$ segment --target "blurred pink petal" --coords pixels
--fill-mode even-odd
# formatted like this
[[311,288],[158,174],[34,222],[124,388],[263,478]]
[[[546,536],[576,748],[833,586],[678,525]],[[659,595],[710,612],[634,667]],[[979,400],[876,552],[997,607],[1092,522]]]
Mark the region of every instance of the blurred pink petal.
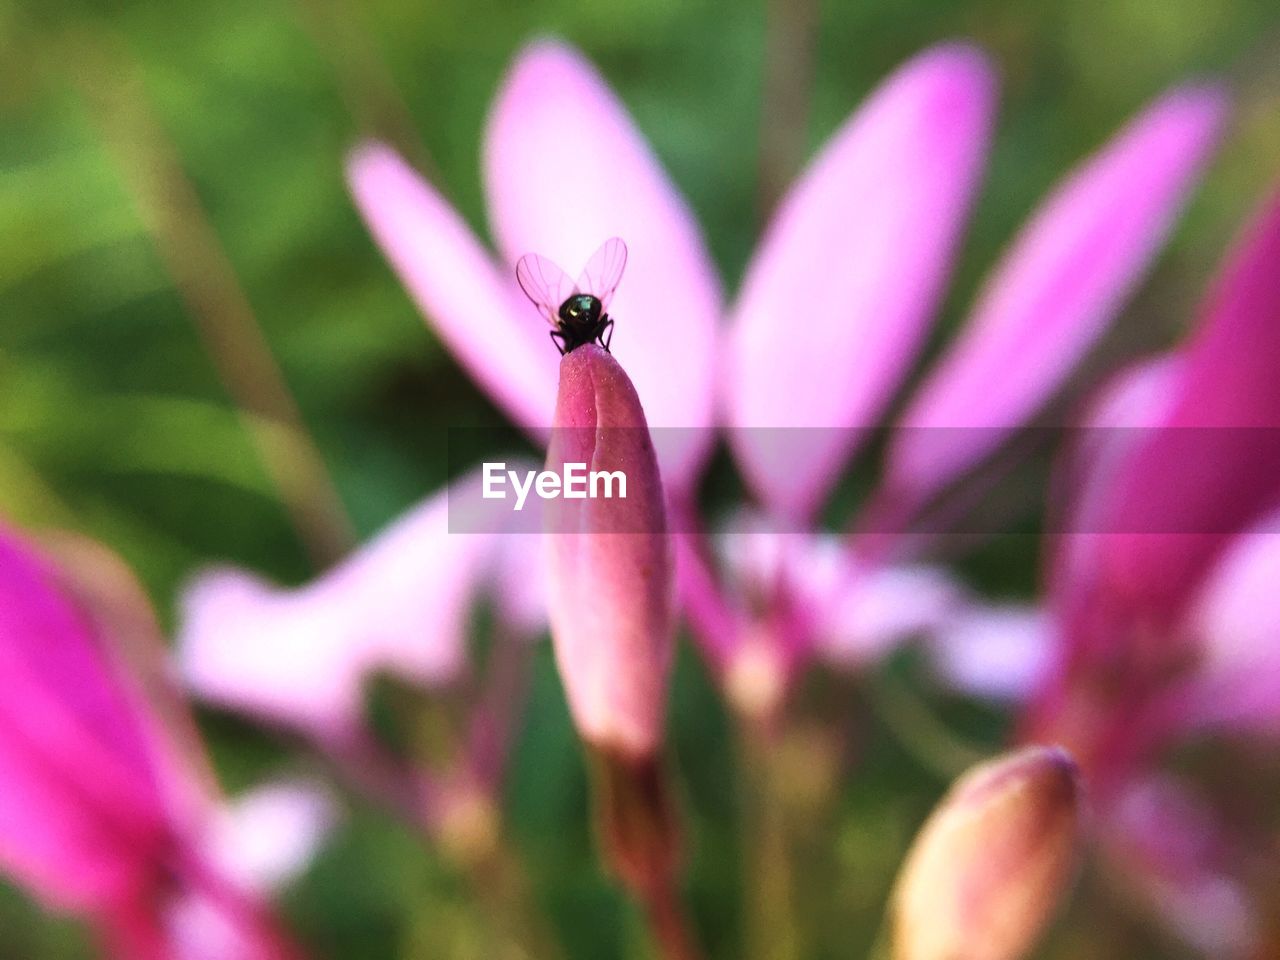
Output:
[[1032,606],[1007,605],[992,607],[971,607],[943,622],[933,635],[930,646],[934,668],[952,688],[984,698],[1015,702],[1025,700],[1039,687],[1047,673],[1055,643],[1054,624],[1045,610]]
[[267,895],[283,886],[306,869],[338,819],[337,801],[328,788],[318,781],[290,779],[261,784],[226,804],[217,814],[203,849],[209,862],[221,870],[222,875],[245,891]]
[[688,530],[678,528],[675,535],[676,553],[676,573],[680,606],[709,665],[718,673],[723,672],[740,640],[740,616],[735,604],[725,593],[713,569],[706,543]]
[[726,574],[731,580],[734,594],[742,596],[751,604],[766,607],[769,596],[781,584],[810,596],[828,588],[835,575],[833,567],[839,564],[838,555],[819,555],[817,535],[808,532],[792,534],[759,511],[741,508],[720,525],[715,545]]
[[746,511],[734,518],[719,539],[720,552],[737,594],[745,596],[754,609],[770,610],[775,604],[775,597],[780,590],[806,619],[805,641],[816,645],[828,661],[847,667],[861,667],[886,655],[903,642],[931,632],[944,623],[963,594],[960,585],[940,568],[923,565],[874,566],[861,565],[839,536],[781,532],[764,516]]
[[[626,271],[609,311],[617,322],[611,348],[630,375],[645,406],[666,481],[677,488],[689,487],[710,445],[717,327],[722,307],[718,282],[694,217],[620,103],[591,66],[575,50],[556,42],[539,42],[522,51],[497,96],[487,127],[483,166],[491,220],[498,247],[512,270],[518,257],[531,252],[544,255],[575,277],[603,239],[620,235],[630,250]],[[544,323],[530,305],[519,315],[551,351]]]
[[928,51],[901,67],[838,131],[782,203],[747,272],[734,313],[728,358],[727,413],[735,451],[751,485],[769,508],[793,518],[808,518],[820,505],[843,463],[860,441],[856,427],[873,427],[919,349],[947,280],[952,253],[980,175],[993,113],[994,81],[984,57],[971,47],[947,44]]
[[1163,244],[1174,219],[1217,144],[1228,106],[1225,95],[1215,87],[1176,89],[1152,105],[1097,154],[1060,184],[1022,231],[991,276],[964,331],[931,372],[903,416],[889,456],[888,486],[916,503],[931,497],[993,450],[1008,432],[1022,424],[1044,403],[1115,317]]
[[167,950],[173,952],[160,955],[176,960],[269,960],[269,956],[261,952],[251,931],[235,922],[222,907],[203,892],[193,892],[181,896],[171,905],[166,916],[164,935]]
[[1248,233],[1220,277],[1195,334],[1182,350],[1184,366],[1161,429],[1148,433],[1111,486],[1099,518],[1104,528],[1119,531],[1106,537],[1099,563],[1103,592],[1094,605],[1123,612],[1132,620],[1146,620],[1153,639],[1184,610],[1194,588],[1225,544],[1280,499],[1274,478],[1280,474],[1280,445],[1275,434],[1280,422],[1280,270],[1280,200],[1278,196]]
[[413,509],[347,560],[305,588],[280,590],[238,570],[213,570],[198,577],[186,592],[177,644],[180,668],[190,688],[209,701],[257,712],[285,724],[305,728],[321,737],[346,735],[362,723],[362,684],[375,671],[386,670],[415,683],[438,686],[454,680],[464,668],[469,612],[483,579],[491,574],[497,538],[490,532],[451,532],[450,516],[461,516],[479,497],[479,474],[472,474]]
[[[1109,675],[1136,678],[1123,664],[1134,649],[1127,632],[1134,625],[1123,623],[1123,609],[1102,600],[1107,594],[1104,559],[1119,534],[1109,529],[1115,489],[1131,467],[1134,456],[1167,419],[1180,392],[1186,365],[1183,355],[1171,353],[1135,363],[1106,382],[1079,417],[1080,425],[1057,464],[1049,494],[1051,535],[1047,538],[1045,555],[1046,603],[1054,616],[1056,643],[1047,675],[1024,720],[1022,737],[1032,742],[1067,741],[1086,769],[1096,776],[1095,754],[1105,753],[1098,740],[1114,745],[1120,738],[1110,735],[1113,705],[1097,703],[1091,694],[1103,686],[1085,678],[1100,663]],[[1124,722],[1128,730],[1135,726],[1130,718]]]
[[1097,552],[1105,547],[1104,519],[1114,486],[1136,448],[1167,418],[1180,386],[1180,378],[1186,366],[1179,355],[1170,353],[1134,363],[1107,381],[1082,416],[1081,423],[1058,466],[1054,482],[1058,503],[1050,503],[1056,514],[1051,523],[1058,526],[1049,540],[1048,578],[1054,604],[1064,611],[1078,601],[1086,604],[1097,573]]
[[348,163],[349,188],[373,236],[427,320],[457,359],[518,424],[542,435],[550,424],[555,384],[555,352],[546,335],[547,325],[526,307],[505,265],[499,268],[455,210],[389,147],[369,142],[353,152]]
[[1234,540],[1213,569],[1192,609],[1188,631],[1195,637],[1200,658],[1189,690],[1179,696],[1180,720],[1193,726],[1210,725],[1280,732],[1280,595],[1280,512],[1272,512],[1247,532]]
[[872,566],[856,571],[841,592],[832,599],[829,613],[821,626],[821,642],[828,659],[850,666],[867,665],[887,655],[906,641],[930,636],[947,623],[962,594],[959,584],[942,568],[923,565],[899,565],[895,566]]
[[501,536],[498,546],[491,592],[496,611],[503,621],[525,637],[533,639],[544,633],[547,627],[546,574],[542,561],[542,542],[540,534],[521,531]]
[[134,677],[132,655],[153,641],[154,617],[129,573],[102,548],[78,552],[72,563],[54,565],[7,531],[0,530],[0,672],[6,684],[0,707],[0,867],[47,904],[86,915],[120,960],[169,960],[190,955],[169,926],[174,903],[212,897],[239,941],[238,951],[203,954],[223,960],[292,960],[298,956],[256,900],[239,895],[200,857],[197,815],[214,804],[194,768],[198,759],[181,753],[170,739],[183,718],[151,698],[151,678]]
[[252,900],[232,900],[224,891],[197,888],[180,892],[166,907],[161,934],[164,946],[159,953],[151,953],[149,949],[124,955],[129,960],[302,960],[302,954],[275,930],[270,919],[262,913],[261,905]]
[[811,640],[831,662],[848,668],[869,665],[907,640],[932,632],[943,624],[963,594],[960,585],[940,568],[921,564],[889,566],[861,564],[839,536],[789,533],[772,530],[764,517],[744,515],[728,531],[722,541],[727,566],[737,580],[740,591],[758,598],[758,603],[768,610],[770,593],[782,588],[807,619]]
[[172,843],[167,805],[161,786],[154,720],[121,674],[114,656],[83,614],[62,593],[50,565],[16,536],[0,527],[0,674],[5,680],[0,705],[0,865],[53,906],[76,909],[97,909],[131,896],[155,880],[159,861]]
[[1229,960],[1258,956],[1262,920],[1240,877],[1230,873],[1245,866],[1245,851],[1226,836],[1212,809],[1177,779],[1154,776],[1132,782],[1099,819],[1108,853],[1137,896],[1184,938],[1207,956]]
[[585,463],[588,470],[622,471],[627,479],[627,498],[559,499],[548,503],[549,526],[546,541],[550,617],[556,660],[573,717],[581,737],[593,746],[636,758],[653,758],[662,741],[670,667],[674,653],[674,560],[666,526],[663,488],[640,401],[625,372],[613,357],[593,344],[572,351],[562,359],[555,425],[547,458],[548,469],[560,474],[567,463]]

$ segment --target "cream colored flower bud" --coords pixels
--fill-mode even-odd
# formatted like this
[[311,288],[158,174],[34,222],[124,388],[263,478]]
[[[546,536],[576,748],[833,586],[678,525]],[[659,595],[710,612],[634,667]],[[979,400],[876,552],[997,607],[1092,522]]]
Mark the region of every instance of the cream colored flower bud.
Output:
[[896,960],[1015,960],[1029,953],[1073,880],[1081,833],[1081,793],[1076,766],[1062,749],[1030,747],[976,767],[959,779],[922,828],[903,866],[891,906],[892,957]]

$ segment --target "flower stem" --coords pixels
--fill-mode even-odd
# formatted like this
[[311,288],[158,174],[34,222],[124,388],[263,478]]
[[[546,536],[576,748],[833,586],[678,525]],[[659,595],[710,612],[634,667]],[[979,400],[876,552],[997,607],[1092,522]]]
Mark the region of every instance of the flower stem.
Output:
[[602,749],[590,748],[589,757],[602,857],[607,867],[644,911],[653,941],[662,960],[698,960],[702,955],[680,904],[677,890],[681,843],[667,774],[658,756],[633,757]]
[[690,925],[684,913],[673,883],[667,882],[646,892],[643,903],[650,931],[660,956],[665,960],[699,960],[701,953],[690,935]]
[[520,859],[502,836],[495,836],[494,843],[479,856],[460,865],[487,922],[494,925],[493,936],[501,948],[497,955],[557,960],[565,955],[533,901],[527,877]]
[[798,936],[792,901],[794,878],[791,848],[785,814],[778,792],[776,757],[777,738],[771,726],[756,718],[743,718],[740,745],[743,803],[743,837],[749,846],[745,910],[745,956],[752,960],[791,960],[799,956]]

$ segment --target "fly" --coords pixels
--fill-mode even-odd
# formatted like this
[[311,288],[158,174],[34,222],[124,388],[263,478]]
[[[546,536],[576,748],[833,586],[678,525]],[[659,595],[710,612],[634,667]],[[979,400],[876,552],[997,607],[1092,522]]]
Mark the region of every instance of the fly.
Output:
[[596,342],[609,352],[614,322],[606,312],[626,266],[627,248],[620,238],[615,237],[606,241],[592,256],[576,282],[550,260],[537,254],[526,254],[516,265],[516,277],[523,291],[553,327],[550,336],[562,356],[585,344]]

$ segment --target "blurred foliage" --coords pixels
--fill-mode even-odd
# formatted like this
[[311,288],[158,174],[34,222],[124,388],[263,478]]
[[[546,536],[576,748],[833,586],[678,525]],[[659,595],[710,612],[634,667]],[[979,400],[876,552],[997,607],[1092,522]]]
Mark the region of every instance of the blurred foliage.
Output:
[[[766,16],[762,0],[727,5],[706,0],[441,0],[227,0],[213,4],[0,1],[0,511],[24,524],[70,526],[110,543],[138,569],[167,620],[180,583],[197,565],[226,559],[296,583],[312,572],[304,550],[182,302],[124,166],[140,155],[118,142],[123,117],[91,96],[106,78],[175,151],[248,298],[360,533],[367,535],[445,480],[444,428],[480,424],[520,442],[429,334],[362,229],[342,185],[343,154],[366,132],[388,136],[421,161],[479,231],[485,227],[476,156],[489,101],[514,52],[531,37],[553,32],[580,46],[613,84],[699,216],[728,286],[737,281],[760,229],[757,165]],[[871,0],[821,5],[809,134],[796,153],[808,156],[888,70],[932,41],[968,35],[989,50],[1003,74],[1000,124],[987,177],[939,331],[955,326],[986,268],[1049,184],[1162,88],[1200,73],[1232,81],[1241,104],[1232,135],[1164,257],[1105,351],[1109,361],[1167,342],[1191,317],[1199,291],[1243,215],[1265,194],[1280,158],[1280,21],[1272,0],[1078,0],[1071,4],[985,0]],[[838,751],[839,801],[813,822],[823,829],[800,883],[804,915],[827,931],[828,957],[856,955],[874,936],[887,882],[904,844],[944,784],[868,713],[868,699],[847,679],[823,678],[813,709],[849,743],[822,746]],[[442,936],[456,944],[485,919],[461,880],[378,811],[353,800],[350,822],[287,900],[286,910],[320,957],[438,956]],[[583,771],[552,666],[544,650],[507,797],[510,826],[540,906],[548,910],[571,956],[604,960],[644,955],[639,920],[594,866]],[[699,924],[722,958],[736,957],[739,911],[735,742],[701,666],[685,651],[674,696],[675,748],[698,841],[688,882]],[[15,893],[0,895],[0,956],[78,957],[76,926],[41,918]],[[240,722],[210,715],[205,722],[220,768],[236,788],[282,762],[283,751]],[[990,544],[967,573],[999,594],[1033,588],[1036,538],[1023,534]],[[1114,940],[1074,956],[1176,956],[1171,946],[1116,922]],[[999,742],[1001,721],[958,703],[947,719],[983,743]],[[915,674],[908,662],[893,669],[908,686]],[[1075,910],[1103,913],[1084,893]]]

